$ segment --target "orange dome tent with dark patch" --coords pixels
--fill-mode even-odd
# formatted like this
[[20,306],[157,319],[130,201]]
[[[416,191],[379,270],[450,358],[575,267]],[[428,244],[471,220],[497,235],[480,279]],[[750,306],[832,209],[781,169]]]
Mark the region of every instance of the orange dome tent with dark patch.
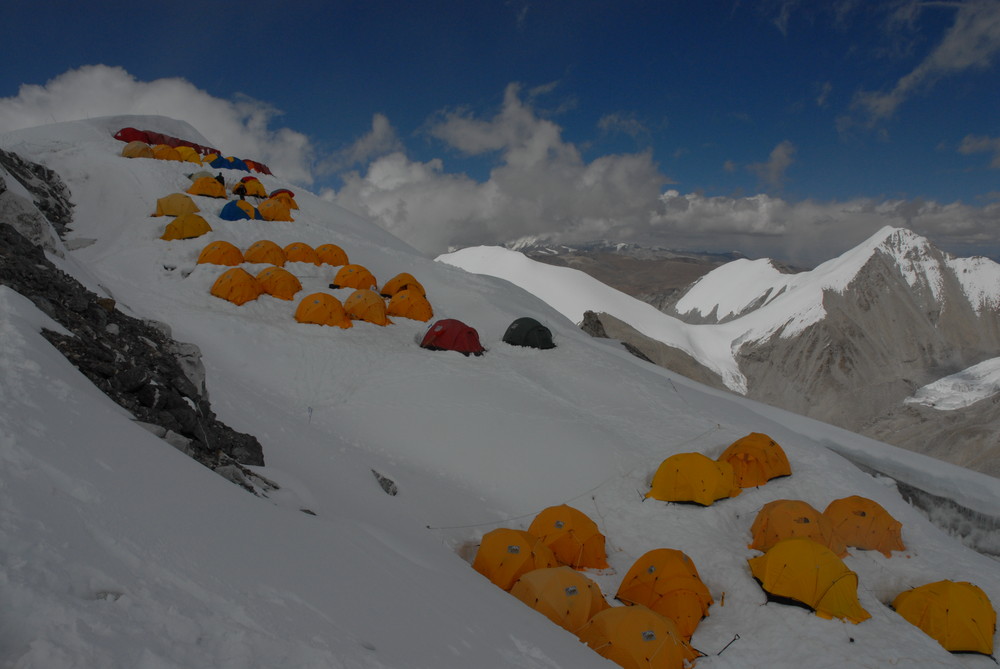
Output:
[[127,143],[123,148],[121,154],[123,157],[130,158],[154,158],[154,153],[151,147],[144,142],[136,140]]
[[852,496],[832,501],[822,513],[829,520],[839,538],[848,546],[866,550],[877,550],[889,558],[893,550],[901,551],[906,550],[901,537],[902,524],[890,515],[882,506],[870,499],[858,496]]
[[520,577],[534,569],[558,567],[559,564],[552,552],[539,538],[525,531],[506,528],[499,528],[486,533],[483,537],[473,562],[473,568],[505,591],[509,591]]
[[652,479],[651,489],[644,497],[673,502],[688,502],[709,506],[718,500],[739,495],[740,489],[735,483],[732,467],[727,462],[717,462],[700,453],[680,453],[669,457],[661,463]]
[[153,217],[168,216],[178,216],[191,213],[198,213],[200,210],[196,203],[187,195],[182,193],[174,193],[157,200],[156,209],[152,215]]
[[213,177],[198,177],[186,191],[186,192],[193,195],[198,195],[210,197],[226,199],[227,195],[223,184]]
[[857,597],[858,577],[829,548],[808,538],[799,537],[780,541],[770,548],[764,555],[748,560],[752,574],[771,599],[781,602],[788,599],[813,609],[820,617],[830,619],[835,617],[856,624],[872,617],[862,607]]
[[239,248],[229,242],[221,240],[217,240],[205,246],[199,255],[197,262],[199,264],[210,264],[230,266],[236,266],[242,264],[244,260],[243,255]]
[[348,257],[343,248],[335,244],[329,243],[317,246],[315,250],[319,258],[321,263],[333,266],[342,266],[350,264]]
[[166,227],[160,239],[168,241],[181,240],[195,238],[199,237],[212,231],[212,229],[204,218],[197,214],[192,213],[179,216],[169,223]]
[[332,288],[374,289],[377,285],[377,281],[371,272],[366,268],[358,264],[349,264],[340,268],[336,274],[331,285]]
[[397,316],[419,321],[426,322],[433,318],[433,309],[426,297],[419,292],[409,289],[404,289],[394,294],[387,305],[387,314],[391,316]]
[[260,202],[257,208],[262,218],[268,221],[281,221],[290,222],[294,220],[291,215],[290,208],[285,201],[279,198],[270,198]]
[[237,305],[242,305],[249,301],[255,300],[261,295],[263,291],[255,277],[241,268],[235,267],[223,273],[214,283],[211,289],[211,294],[231,302]]
[[320,261],[316,251],[308,244],[301,242],[294,242],[285,246],[283,250],[285,254],[287,262],[302,262],[319,265]]
[[234,194],[238,194],[238,190],[241,185],[245,196],[249,196],[261,198],[268,198],[267,193],[262,183],[256,177],[248,176],[241,179],[238,183],[234,184],[231,190]]
[[425,295],[426,293],[422,285],[410,274],[405,272],[397,275],[385,283],[379,292],[383,297],[390,298],[400,291],[406,289],[416,290],[420,293]]
[[313,293],[303,298],[296,309],[295,318],[297,322],[339,327],[345,329],[353,327],[353,323],[347,314],[342,303],[334,296],[324,293]]
[[641,605],[621,607],[612,607],[595,614],[585,627],[579,631],[578,638],[599,654],[622,667],[630,669],[685,669],[691,666],[700,655],[683,637],[671,620]]
[[832,550],[835,555],[842,557],[847,555],[846,547],[842,539],[838,537],[830,520],[805,501],[784,499],[770,502],[764,505],[758,513],[751,527],[752,541],[748,547],[765,552],[781,540],[799,537],[809,538]]
[[567,566],[531,570],[521,576],[510,590],[511,594],[561,627],[575,634],[597,613],[610,607],[600,590],[599,585],[583,574]]
[[733,468],[737,484],[742,488],[757,487],[774,478],[791,475],[791,470],[789,462],[782,448],[766,434],[752,433],[734,442],[719,456],[718,460],[728,462]]
[[559,505],[546,508],[537,515],[528,528],[528,532],[542,539],[561,563],[576,569],[590,568],[599,569],[608,568],[605,545],[606,539],[595,522],[582,512],[568,505]]
[[386,305],[384,299],[372,290],[368,289],[360,289],[354,291],[344,302],[344,307],[351,319],[360,320],[382,326],[392,324],[386,313]]
[[270,240],[258,240],[251,245],[244,253],[245,260],[249,263],[265,263],[281,267],[286,263],[286,257],[283,249],[274,242]]
[[972,583],[944,580],[907,590],[897,596],[892,604],[893,609],[909,622],[922,630],[948,651],[978,653],[991,656],[993,652],[996,627],[996,612],[986,594]]
[[256,277],[263,291],[276,298],[286,300],[292,300],[294,295],[302,289],[301,283],[294,275],[281,267],[273,266],[261,270]]
[[665,548],[650,550],[637,560],[623,578],[616,595],[617,599],[630,605],[641,604],[672,620],[684,638],[690,639],[701,620],[705,617],[714,601],[707,587],[703,582],[692,560],[680,550]]

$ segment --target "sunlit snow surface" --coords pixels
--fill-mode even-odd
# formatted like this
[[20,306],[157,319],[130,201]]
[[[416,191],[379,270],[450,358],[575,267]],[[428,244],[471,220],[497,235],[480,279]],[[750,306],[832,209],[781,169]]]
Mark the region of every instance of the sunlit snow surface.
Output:
[[960,409],[992,396],[1000,392],[1000,358],[994,358],[983,362],[952,375],[940,379],[917,390],[914,395],[904,401],[908,403],[925,405],[943,411]]
[[[165,220],[149,217],[158,198],[186,188],[188,164],[122,158],[110,133],[127,124],[180,135],[194,131],[160,119],[99,119],[0,136],[0,145],[57,170],[67,181],[77,206],[71,239],[82,246],[57,264],[131,314],[168,322],[176,339],[198,344],[204,355],[213,407],[222,420],[261,439],[267,464],[259,471],[282,487],[265,498],[251,496],[135,425],[38,334],[52,323],[21,295],[0,288],[0,666],[24,668],[486,668],[574,669],[611,666],[568,634],[485,580],[469,564],[480,536],[499,526],[525,528],[545,506],[569,503],[593,517],[607,537],[609,570],[591,573],[611,602],[620,579],[638,557],[656,547],[679,548],[691,556],[716,601],[692,640],[705,654],[698,667],[994,667],[988,657],[951,655],[886,606],[901,590],[944,578],[973,581],[1000,603],[1000,564],[949,538],[903,501],[890,478],[865,475],[840,453],[986,514],[1000,507],[1000,481],[701,386],[632,357],[613,342],[589,338],[565,315],[506,281],[473,274],[420,256],[371,224],[279,179],[262,176],[266,187],[291,186],[300,206],[293,223],[223,222],[215,215],[222,202],[197,198],[214,231],[199,240],[159,241]],[[194,264],[201,247],[222,238],[244,248],[261,237],[279,242],[337,243],[382,281],[408,271],[424,285],[438,317],[459,318],[477,329],[489,352],[480,358],[422,350],[415,343],[427,324],[401,319],[384,328],[360,322],[349,330],[300,324],[291,319],[296,304],[266,297],[239,308],[208,294],[220,268]],[[747,569],[749,526],[767,501],[795,497],[822,509],[831,501],[854,493],[873,498],[902,522],[907,550],[890,557],[854,550],[845,562],[860,575],[859,599],[873,617],[858,626],[823,619],[799,608],[768,603]],[[642,499],[652,474],[665,456],[686,450],[717,456],[729,443],[752,431],[767,432],[785,448],[794,474],[705,509]],[[556,350],[516,349],[500,342],[507,325],[519,316],[533,316],[553,329]],[[292,264],[307,293],[328,288],[331,268]],[[372,469],[396,481],[398,495],[385,495]],[[570,294],[597,288],[568,279],[558,288]],[[689,336],[689,345],[724,350],[721,344]]]

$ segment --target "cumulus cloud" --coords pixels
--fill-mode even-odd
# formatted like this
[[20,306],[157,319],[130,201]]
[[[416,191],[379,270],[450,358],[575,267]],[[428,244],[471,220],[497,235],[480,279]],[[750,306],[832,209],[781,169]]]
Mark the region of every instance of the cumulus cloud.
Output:
[[402,150],[403,146],[395,129],[384,114],[377,113],[373,115],[371,130],[352,144],[319,164],[317,170],[323,174],[331,174],[343,171],[361,164],[365,164],[378,157]]
[[43,85],[21,85],[17,96],[0,99],[0,132],[92,117],[126,115],[159,115],[185,121],[199,131],[209,143],[228,154],[264,162],[276,173],[296,183],[312,184],[312,145],[305,135],[287,128],[271,128],[282,112],[270,104],[245,96],[224,100],[213,96],[181,78],[166,78],[143,83],[120,67],[92,65],[68,71]]
[[747,169],[755,174],[762,186],[772,189],[779,189],[784,185],[786,171],[794,162],[794,156],[796,152],[796,147],[792,142],[785,140],[778,144],[771,152],[767,162],[748,164]]
[[[912,96],[932,88],[941,79],[969,69],[984,69],[991,66],[996,53],[1000,50],[1000,4],[994,0],[969,0],[965,2],[936,4],[956,7],[955,21],[932,52],[911,71],[898,80],[890,91],[861,91],[855,97],[851,108],[866,117],[869,125],[891,118],[899,107]],[[920,5],[912,3],[906,6],[913,11],[919,11]]]

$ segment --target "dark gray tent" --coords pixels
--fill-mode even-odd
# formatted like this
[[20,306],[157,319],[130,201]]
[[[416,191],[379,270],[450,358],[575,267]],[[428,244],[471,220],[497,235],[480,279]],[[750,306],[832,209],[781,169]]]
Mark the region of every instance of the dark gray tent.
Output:
[[502,340],[506,343],[517,346],[523,346],[541,349],[551,349],[555,347],[550,330],[534,319],[529,317],[522,317],[513,321],[507,329]]

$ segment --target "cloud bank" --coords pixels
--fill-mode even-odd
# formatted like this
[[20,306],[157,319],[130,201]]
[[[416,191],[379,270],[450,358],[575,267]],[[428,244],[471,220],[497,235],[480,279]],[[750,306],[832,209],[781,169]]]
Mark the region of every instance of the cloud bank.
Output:
[[311,142],[305,135],[287,128],[271,129],[272,125],[282,112],[270,104],[245,96],[231,101],[215,97],[179,77],[142,82],[121,68],[102,65],[91,65],[68,71],[42,85],[22,85],[17,96],[0,99],[0,132],[84,118],[119,115],[160,115],[188,122],[212,144],[228,154],[263,161],[276,173],[296,183],[307,185],[313,183]]

